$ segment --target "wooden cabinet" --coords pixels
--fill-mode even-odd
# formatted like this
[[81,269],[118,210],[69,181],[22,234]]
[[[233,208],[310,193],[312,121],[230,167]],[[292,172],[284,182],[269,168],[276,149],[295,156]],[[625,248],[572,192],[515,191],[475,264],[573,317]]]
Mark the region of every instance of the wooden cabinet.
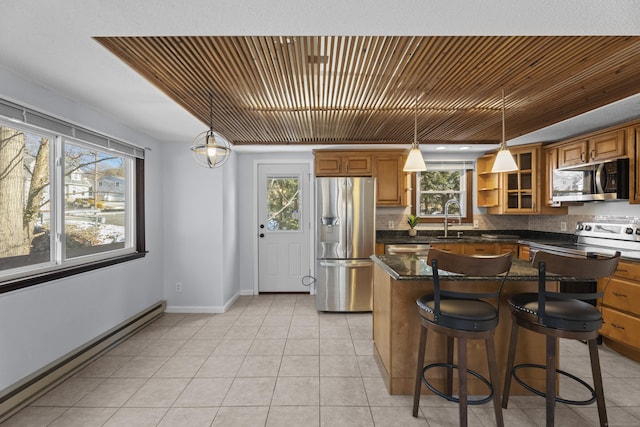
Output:
[[600,332],[603,337],[614,342],[612,348],[635,360],[640,362],[640,307],[638,303],[640,299],[640,262],[621,260],[615,273],[607,285],[606,280],[601,280],[598,285],[600,291],[604,291],[604,295],[599,302],[604,322]]
[[504,179],[504,213],[536,213],[538,208],[538,197],[537,193],[539,189],[536,182],[538,172],[537,168],[538,158],[540,151],[538,147],[532,147],[521,149],[515,148],[511,150],[518,166],[518,171],[503,173]]
[[518,257],[519,247],[518,243],[490,242],[482,242],[452,243],[446,242],[440,243],[436,242],[429,245],[431,247],[459,254],[472,255],[495,255],[510,252],[514,254],[514,257]]
[[546,194],[545,190],[546,174],[545,159],[542,153],[542,144],[538,143],[518,146],[510,149],[518,167],[518,171],[499,173],[498,188],[499,201],[497,206],[487,208],[487,214],[567,214],[567,207],[548,206],[546,202]]
[[314,151],[315,163],[315,176],[372,176],[372,157],[370,153],[341,151]]
[[553,201],[553,171],[558,168],[558,147],[543,147],[544,165],[544,182],[543,186],[544,192],[544,205],[551,207],[560,207],[562,203]]
[[633,126],[628,129],[628,140],[627,145],[629,149],[630,184],[629,203],[640,203],[640,125],[636,126]]
[[409,204],[411,197],[408,176],[403,170],[404,163],[406,158],[403,150],[381,150],[365,151],[329,150],[316,150],[314,154],[316,176],[372,176],[376,178],[376,206],[405,206]]
[[408,204],[406,181],[406,175],[403,171],[405,158],[403,152],[399,151],[397,152],[381,152],[373,154],[373,176],[377,177],[376,184],[377,190],[376,194],[377,206],[404,206]]
[[458,243],[453,243],[443,242],[441,243],[437,242],[435,243],[431,243],[429,247],[434,248],[441,250],[447,251],[458,254],[463,254],[464,252],[464,244]]
[[476,168],[477,172],[477,207],[495,207],[499,205],[499,174],[491,172],[492,167],[495,160],[495,154],[493,154],[480,156],[477,160]]
[[497,249],[494,254],[501,254],[510,252],[513,254],[514,258],[518,258],[519,252],[519,247],[520,245],[516,243],[497,243]]
[[562,144],[558,146],[558,167],[564,167],[612,159],[626,155],[625,132],[624,128],[615,130],[592,134],[586,137],[581,137]]
[[496,253],[497,247],[497,243],[463,243],[463,249],[462,253],[466,255],[492,255]]
[[518,258],[525,261],[530,261],[530,246],[528,245],[519,245],[519,249]]

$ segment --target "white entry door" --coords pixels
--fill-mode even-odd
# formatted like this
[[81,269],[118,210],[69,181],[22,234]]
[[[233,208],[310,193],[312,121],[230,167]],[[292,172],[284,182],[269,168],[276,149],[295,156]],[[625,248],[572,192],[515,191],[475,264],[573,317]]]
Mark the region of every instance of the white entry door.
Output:
[[258,164],[258,222],[257,226],[258,250],[258,292],[310,292],[309,281],[304,277],[310,274],[310,250],[311,226],[310,222],[311,206],[309,198],[310,190],[309,164],[283,164]]

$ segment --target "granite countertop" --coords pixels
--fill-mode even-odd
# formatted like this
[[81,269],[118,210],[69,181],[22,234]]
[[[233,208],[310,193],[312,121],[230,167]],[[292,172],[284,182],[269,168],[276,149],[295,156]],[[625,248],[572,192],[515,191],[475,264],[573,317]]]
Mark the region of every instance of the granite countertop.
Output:
[[576,238],[573,234],[540,232],[525,230],[465,230],[460,238],[454,237],[458,234],[456,230],[450,231],[451,238],[442,238],[443,231],[428,230],[419,230],[417,236],[413,237],[408,236],[407,230],[378,230],[376,236],[376,242],[382,244],[420,244],[443,243],[491,243],[495,242],[508,243],[519,243],[526,244],[535,242],[545,244],[564,243],[575,242]]
[[[411,254],[401,254],[399,255],[374,255],[370,258],[394,279],[399,281],[410,280],[432,280],[432,269],[427,263],[427,258],[424,256],[418,256]],[[513,259],[512,267],[506,280],[529,281],[538,281],[538,273],[537,269],[532,267],[530,263],[519,259]],[[467,276],[460,274],[441,271],[440,276],[441,280],[486,280],[488,277],[479,277]],[[572,278],[563,278],[554,275],[550,275],[550,280],[570,279]]]

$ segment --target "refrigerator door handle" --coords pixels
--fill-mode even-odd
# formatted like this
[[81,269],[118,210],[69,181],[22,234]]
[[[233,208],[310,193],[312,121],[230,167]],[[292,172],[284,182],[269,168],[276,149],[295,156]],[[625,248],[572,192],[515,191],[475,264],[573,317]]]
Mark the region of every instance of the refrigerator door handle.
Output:
[[354,268],[365,267],[369,267],[372,265],[372,261],[368,260],[356,261],[352,261],[332,260],[330,261],[320,261],[320,265],[324,267],[347,267]]

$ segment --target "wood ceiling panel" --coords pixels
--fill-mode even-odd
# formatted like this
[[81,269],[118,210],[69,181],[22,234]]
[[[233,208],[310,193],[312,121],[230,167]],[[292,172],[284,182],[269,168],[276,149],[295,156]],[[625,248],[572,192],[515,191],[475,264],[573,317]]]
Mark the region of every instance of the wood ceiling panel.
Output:
[[205,124],[209,125],[209,95],[214,99],[213,128],[234,144],[407,143],[413,141],[415,104],[417,97],[418,137],[419,143],[477,143],[498,142],[501,137],[501,88],[506,92],[506,134],[511,139],[640,92],[640,37],[531,37],[519,36],[417,37],[399,36],[217,37],[99,37],[98,41]]

